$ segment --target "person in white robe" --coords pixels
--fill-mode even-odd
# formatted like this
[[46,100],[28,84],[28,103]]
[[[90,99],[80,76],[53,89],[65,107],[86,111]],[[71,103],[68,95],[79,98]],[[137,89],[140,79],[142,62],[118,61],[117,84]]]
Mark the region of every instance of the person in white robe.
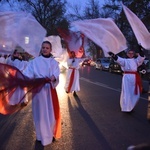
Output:
[[[38,93],[33,97],[32,102],[32,111],[36,134],[36,139],[37,141],[41,141],[42,145],[45,146],[51,144],[54,138],[57,139],[61,137],[61,123],[59,107],[59,102],[58,102],[56,89],[55,89],[59,82],[59,77],[60,71],[58,63],[51,54],[52,49],[52,45],[49,41],[45,41],[42,43],[41,54],[41,55],[37,57],[30,61],[26,68],[23,70],[23,74],[29,78],[31,79],[38,78],[44,78],[49,80],[49,83],[46,83]],[[56,103],[57,100],[57,106],[53,103]]]
[[6,63],[12,66],[14,66],[20,70],[21,71],[23,71],[27,65],[28,63],[28,61],[23,60],[23,59],[20,53],[16,50],[14,50],[14,52],[12,56],[10,58],[9,56]]
[[[23,71],[27,65],[28,63],[28,61],[26,61],[22,60],[22,58],[20,54],[17,50],[14,50],[14,52],[12,56],[7,58],[6,64],[10,65],[15,67],[21,71]],[[23,104],[21,105],[24,106],[22,105],[27,105],[28,101],[28,97],[24,98],[26,99],[22,98],[22,99],[21,103],[20,100],[18,97],[21,97],[19,98],[24,97],[24,95],[26,91],[26,89],[24,89],[24,91],[20,89],[22,88],[18,87],[15,89],[15,91],[11,96],[9,103],[11,105],[17,105],[19,103]]]
[[[83,52],[83,54],[81,58],[77,58],[75,53],[74,51],[70,51],[68,44],[66,42],[67,50],[67,51],[69,55],[69,59],[67,60],[68,70],[67,68],[66,81],[64,89],[65,88],[66,93],[71,93],[72,91],[75,96],[76,94],[76,92],[80,91],[79,73],[79,70],[81,62],[83,62],[85,58],[85,52]],[[80,51],[84,51],[83,45],[84,45],[83,43],[84,39],[84,35],[82,35],[82,43],[80,49]]]
[[142,87],[141,80],[139,73],[137,72],[137,68],[143,63],[145,58],[144,53],[142,49],[143,48],[140,48],[138,56],[135,59],[135,54],[134,50],[131,50],[127,51],[127,57],[129,58],[122,58],[116,55],[115,55],[111,52],[109,52],[109,54],[115,61],[119,63],[124,73],[123,72],[122,83],[122,88],[121,92],[120,101],[121,111],[124,112],[131,112],[134,108],[139,100],[140,96],[140,92],[142,91]]
[[[6,64],[6,61],[7,59],[5,58],[6,57],[6,55],[2,55],[2,54],[0,55],[0,63]],[[5,56],[5,57],[4,56]]]

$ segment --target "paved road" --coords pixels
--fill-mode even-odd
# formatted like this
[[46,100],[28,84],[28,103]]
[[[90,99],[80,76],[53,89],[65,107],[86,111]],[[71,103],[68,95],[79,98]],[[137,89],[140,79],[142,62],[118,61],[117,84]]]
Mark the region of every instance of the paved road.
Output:
[[[19,112],[10,116],[4,116],[0,115],[0,150],[126,150],[129,145],[132,145],[146,142],[146,143],[150,142],[150,124],[146,117],[147,113],[147,95],[141,95],[140,101],[133,112],[134,113],[129,114],[123,113],[120,110],[119,101],[121,85],[121,75],[112,74],[105,72],[95,70],[91,67],[84,67],[86,68],[81,68],[80,73],[81,90],[78,94],[78,96],[74,96],[71,94],[66,94],[64,90],[65,74],[61,74],[60,78],[61,84],[57,87],[59,97],[62,117],[62,138],[48,146],[44,147],[39,143],[35,141],[35,134],[33,126],[31,108],[30,102],[26,108]],[[148,88],[147,82],[144,82],[145,87]]]

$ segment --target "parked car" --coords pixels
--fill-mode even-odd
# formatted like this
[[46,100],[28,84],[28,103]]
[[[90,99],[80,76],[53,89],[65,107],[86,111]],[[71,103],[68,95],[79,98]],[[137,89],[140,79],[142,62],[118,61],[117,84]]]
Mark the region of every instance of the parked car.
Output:
[[111,72],[122,73],[123,72],[120,65],[112,59],[109,65],[109,72]]
[[98,58],[95,63],[95,69],[105,70],[109,70],[110,58],[106,57],[104,58]]

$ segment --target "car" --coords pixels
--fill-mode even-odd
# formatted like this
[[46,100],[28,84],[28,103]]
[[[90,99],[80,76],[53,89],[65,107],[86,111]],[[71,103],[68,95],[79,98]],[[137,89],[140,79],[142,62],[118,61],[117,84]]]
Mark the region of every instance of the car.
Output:
[[113,72],[118,73],[122,73],[123,72],[120,65],[112,59],[110,62],[109,67],[109,72],[112,73]]
[[105,70],[108,71],[109,70],[110,58],[109,57],[105,57],[103,58],[98,58],[95,63],[95,69]]

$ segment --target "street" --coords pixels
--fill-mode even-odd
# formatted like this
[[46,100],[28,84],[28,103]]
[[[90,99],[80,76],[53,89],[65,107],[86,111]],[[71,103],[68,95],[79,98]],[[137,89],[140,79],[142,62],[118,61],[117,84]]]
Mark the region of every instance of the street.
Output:
[[[0,150],[127,150],[127,147],[131,145],[135,145],[143,143],[150,143],[150,123],[147,119],[148,94],[142,94],[139,102],[132,113],[124,113],[120,111],[120,102],[119,102],[121,87],[121,82],[122,76],[118,74],[108,73],[110,72],[95,70],[93,67],[88,66],[80,68],[80,81],[81,91],[76,94],[78,95],[74,97],[72,93],[66,94],[64,90],[65,78],[65,72],[61,73],[60,78],[60,83],[57,88],[60,105],[61,112],[62,116],[62,138],[54,142],[50,145],[43,147],[40,143],[36,142],[36,136],[34,130],[32,118],[31,102],[21,111],[9,116],[0,115]],[[148,89],[148,81],[143,81],[144,88]]]

